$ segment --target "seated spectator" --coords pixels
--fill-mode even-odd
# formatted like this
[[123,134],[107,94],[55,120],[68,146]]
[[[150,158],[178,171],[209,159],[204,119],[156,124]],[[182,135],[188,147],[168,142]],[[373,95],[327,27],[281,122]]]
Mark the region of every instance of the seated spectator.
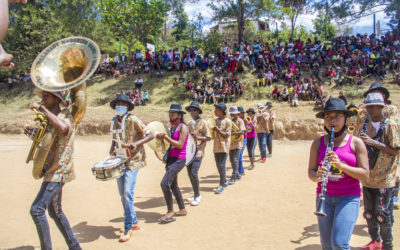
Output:
[[187,90],[191,90],[193,86],[191,82],[189,80],[185,85],[185,89]]
[[272,95],[273,99],[278,100],[280,99],[280,89],[279,91],[277,84],[272,92]]
[[291,102],[290,106],[293,107],[293,106],[295,107],[299,106],[298,96],[299,95],[295,92],[292,98],[291,97]]
[[243,96],[245,87],[243,83],[241,82],[239,82],[238,89],[238,95],[239,97]]
[[135,87],[137,89],[141,89],[143,85],[143,80],[140,75],[139,75],[137,79],[134,81]]
[[288,101],[289,97],[289,92],[287,88],[285,86],[280,94],[280,100],[283,101]]
[[340,91],[339,93],[339,97],[338,98],[343,100],[346,106],[347,104],[347,99],[344,95],[343,91]]
[[265,81],[264,74],[262,70],[259,70],[258,74],[257,75],[257,79],[256,86],[259,87],[265,86]]
[[207,87],[204,93],[203,105],[204,104],[205,104],[207,100],[210,104],[212,100],[213,105],[214,104],[216,104],[215,94],[213,88],[212,89],[211,85],[207,85]]
[[274,75],[271,71],[270,69],[265,75],[266,81],[267,88],[268,87],[272,87],[272,86]]
[[174,77],[173,86],[178,86],[178,78],[176,77]]
[[150,96],[148,90],[145,90],[144,94],[143,95],[145,105],[146,103],[147,105],[150,101]]
[[180,74],[180,75],[179,79],[178,79],[180,83],[184,84],[186,80],[184,76],[182,75],[184,74]]

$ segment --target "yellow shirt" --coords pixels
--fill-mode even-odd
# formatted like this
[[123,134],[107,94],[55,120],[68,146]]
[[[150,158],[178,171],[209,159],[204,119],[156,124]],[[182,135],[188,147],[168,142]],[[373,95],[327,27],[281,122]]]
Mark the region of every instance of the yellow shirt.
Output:
[[216,121],[216,127],[217,127],[221,130],[229,135],[227,138],[223,138],[220,133],[216,132],[216,135],[214,141],[214,153],[228,153],[230,149],[231,139],[231,133],[232,125],[231,120],[227,118],[222,118],[224,119],[217,118]]

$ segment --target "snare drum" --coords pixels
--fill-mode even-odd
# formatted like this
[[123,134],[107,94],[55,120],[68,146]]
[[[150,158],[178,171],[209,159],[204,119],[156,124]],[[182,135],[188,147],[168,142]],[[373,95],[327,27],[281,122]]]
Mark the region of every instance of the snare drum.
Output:
[[95,175],[97,180],[105,181],[114,179],[118,178],[123,175],[126,167],[125,166],[126,158],[125,158],[121,156],[116,156],[108,158],[106,160],[95,163],[93,168],[92,169],[92,173]]

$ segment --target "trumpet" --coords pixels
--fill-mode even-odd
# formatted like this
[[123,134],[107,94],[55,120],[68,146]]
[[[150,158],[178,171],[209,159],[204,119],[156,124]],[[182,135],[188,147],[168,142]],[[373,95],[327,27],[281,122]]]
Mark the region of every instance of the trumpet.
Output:
[[349,110],[354,112],[356,114],[350,118],[349,117],[348,124],[349,124],[348,129],[347,129],[350,134],[354,134],[355,129],[356,119],[359,119],[360,117],[360,113],[358,109],[354,107],[350,108]]

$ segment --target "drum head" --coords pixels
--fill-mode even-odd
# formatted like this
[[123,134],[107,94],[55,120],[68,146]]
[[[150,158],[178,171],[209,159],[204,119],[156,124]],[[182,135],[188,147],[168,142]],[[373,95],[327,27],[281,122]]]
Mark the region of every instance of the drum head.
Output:
[[[169,136],[170,135],[169,131],[163,123],[157,121],[153,121],[148,124],[147,127],[153,134],[155,136],[160,133],[163,133]],[[162,141],[156,138],[155,138],[147,143],[147,144],[153,151],[158,152],[162,152],[167,150],[169,146],[169,143],[164,140]]]
[[188,137],[186,149],[186,161],[185,166],[187,166],[191,164],[194,160],[196,156],[197,150],[197,146],[196,142],[193,137],[189,134]]
[[101,169],[106,169],[121,165],[125,160],[122,156],[114,156],[116,157],[112,157],[105,159],[107,160],[100,161],[95,163],[93,168],[94,170]]

